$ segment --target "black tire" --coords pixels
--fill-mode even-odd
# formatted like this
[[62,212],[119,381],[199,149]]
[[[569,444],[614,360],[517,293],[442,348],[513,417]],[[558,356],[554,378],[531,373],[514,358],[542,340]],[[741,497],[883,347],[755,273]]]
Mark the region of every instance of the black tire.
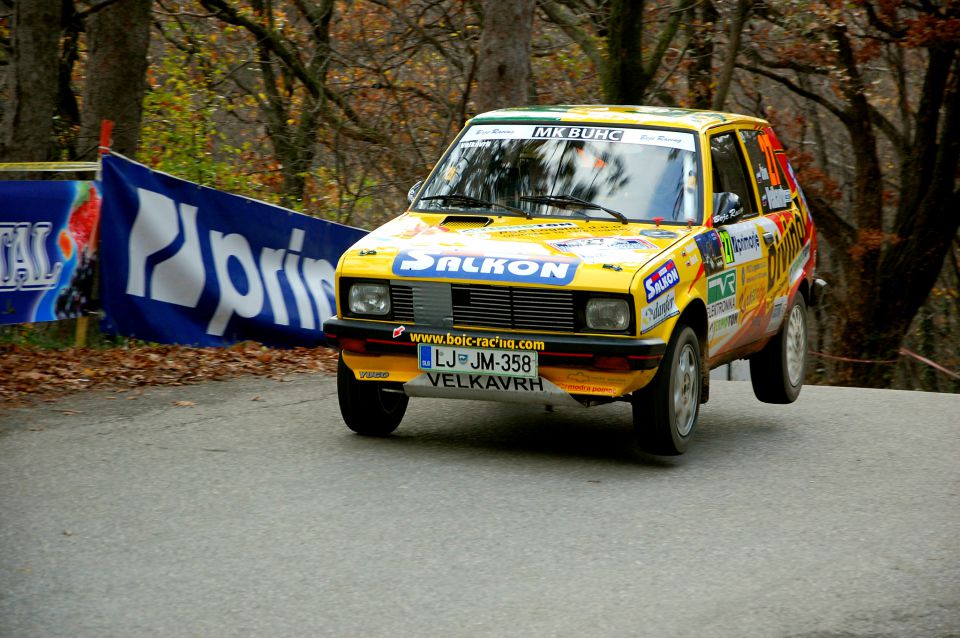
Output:
[[755,396],[762,402],[777,404],[788,404],[796,400],[802,388],[805,373],[807,353],[807,328],[806,305],[803,297],[798,291],[788,309],[781,329],[767,344],[763,349],[750,358],[750,375]]
[[702,360],[699,340],[691,327],[678,324],[663,357],[659,370],[651,383],[632,397],[632,409],[635,431],[640,447],[648,453],[667,456],[684,454],[694,433],[699,412],[702,389]]
[[347,426],[358,434],[366,436],[386,436],[392,433],[399,425],[404,415],[408,402],[408,397],[401,392],[385,391],[383,383],[371,381],[362,382],[357,380],[352,370],[345,363],[341,354],[338,364],[337,385],[339,404],[342,417]]

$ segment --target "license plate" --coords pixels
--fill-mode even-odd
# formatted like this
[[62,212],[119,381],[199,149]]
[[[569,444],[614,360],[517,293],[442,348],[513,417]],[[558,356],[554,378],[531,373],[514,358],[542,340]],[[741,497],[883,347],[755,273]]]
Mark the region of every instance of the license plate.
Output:
[[533,351],[497,350],[418,344],[418,353],[419,369],[432,372],[449,372],[534,378],[538,377],[538,366],[537,353]]

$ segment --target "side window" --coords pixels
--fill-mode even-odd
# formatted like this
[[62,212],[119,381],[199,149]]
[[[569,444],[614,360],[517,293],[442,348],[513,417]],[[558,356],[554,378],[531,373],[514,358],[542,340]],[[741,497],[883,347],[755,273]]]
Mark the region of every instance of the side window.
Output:
[[763,131],[753,130],[741,130],[740,134],[748,153],[750,170],[754,173],[761,196],[761,206],[764,214],[784,210],[791,207],[791,199],[790,188],[782,173],[774,152],[774,147],[769,138]]
[[740,148],[734,133],[730,132],[713,136],[710,142],[714,192],[733,192],[739,196],[746,215],[748,217],[757,213],[753,189],[746,176],[745,167]]

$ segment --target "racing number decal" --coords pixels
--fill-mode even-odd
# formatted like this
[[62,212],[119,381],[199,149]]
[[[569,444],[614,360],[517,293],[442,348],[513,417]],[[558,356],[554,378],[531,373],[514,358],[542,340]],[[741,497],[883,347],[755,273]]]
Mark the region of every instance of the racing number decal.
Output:
[[757,137],[757,142],[765,157],[768,168],[770,182],[771,186],[776,186],[780,185],[780,177],[775,156],[773,145],[768,137],[765,133],[761,132]]

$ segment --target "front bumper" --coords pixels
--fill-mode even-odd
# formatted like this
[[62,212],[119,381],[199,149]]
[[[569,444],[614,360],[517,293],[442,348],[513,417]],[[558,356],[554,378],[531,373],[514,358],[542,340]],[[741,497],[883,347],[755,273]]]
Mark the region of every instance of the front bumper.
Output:
[[[438,345],[514,344],[515,349],[532,349],[528,346],[536,341],[541,376],[571,396],[617,398],[641,388],[651,381],[662,359],[666,346],[662,340],[614,337],[462,330],[413,326],[409,327],[379,322],[334,318],[323,323],[328,342],[342,350],[345,362],[359,380],[405,383],[412,381],[422,374],[417,361],[417,343],[434,343]],[[505,346],[486,345],[493,348]]]
[[[662,339],[639,339],[614,337],[544,334],[450,329],[414,326],[410,328],[383,323],[360,320],[333,318],[325,322],[323,327],[327,341],[333,345],[341,348],[357,341],[363,341],[363,352],[371,353],[415,355],[417,343],[434,343],[438,345],[468,345],[480,340],[487,342],[494,338],[516,342],[543,342],[543,348],[537,348],[542,365],[567,365],[592,366],[597,358],[619,357],[626,359],[631,370],[657,369],[666,347]],[[426,341],[422,336],[441,337],[444,341]],[[422,338],[415,340],[411,338],[411,332]]]

